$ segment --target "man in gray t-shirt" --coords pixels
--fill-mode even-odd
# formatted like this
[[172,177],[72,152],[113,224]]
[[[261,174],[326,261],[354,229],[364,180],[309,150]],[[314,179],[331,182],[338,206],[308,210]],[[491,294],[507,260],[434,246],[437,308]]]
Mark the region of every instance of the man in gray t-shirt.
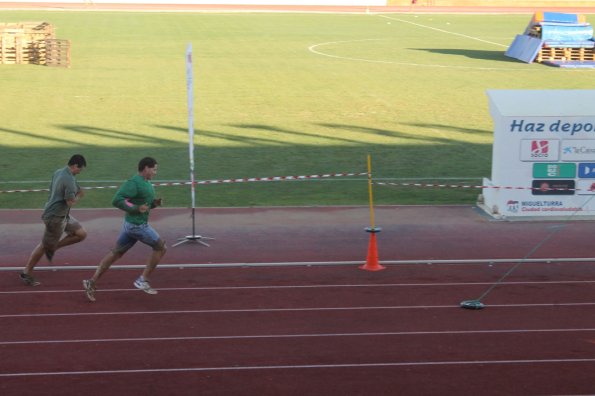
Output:
[[[70,208],[74,205],[84,196],[84,192],[77,183],[75,178],[86,166],[86,161],[83,155],[72,155],[66,167],[59,169],[54,173],[50,186],[50,193],[42,215],[42,219],[45,225],[45,230],[41,243],[35,247],[20,277],[25,284],[31,286],[36,286],[41,283],[36,281],[31,274],[34,268],[43,255],[51,262],[55,251],[59,248],[80,242],[86,238],[87,233],[78,221],[70,215]],[[66,236],[62,237],[65,232]]]

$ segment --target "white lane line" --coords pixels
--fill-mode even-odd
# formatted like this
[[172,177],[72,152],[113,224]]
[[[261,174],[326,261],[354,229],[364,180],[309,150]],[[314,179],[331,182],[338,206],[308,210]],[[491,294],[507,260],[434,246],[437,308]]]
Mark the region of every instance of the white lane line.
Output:
[[[595,257],[566,258],[562,257],[554,258],[494,258],[472,259],[426,259],[404,260],[380,260],[381,265],[424,265],[447,266],[468,266],[486,264],[490,266],[502,264],[517,263],[522,260],[524,264],[544,264],[563,263],[567,264],[576,263],[591,263],[595,261]],[[325,267],[359,266],[364,262],[359,261],[330,261],[306,262],[302,261],[284,262],[260,262],[247,263],[235,262],[199,264],[190,263],[164,264],[159,265],[160,270],[201,269],[229,269],[234,270],[238,268],[268,268]],[[74,271],[87,270],[96,271],[97,265],[62,265],[36,266],[36,271]],[[145,264],[121,264],[110,267],[111,270],[145,269]],[[13,272],[22,271],[22,266],[7,266],[0,262],[0,272]]]
[[[287,289],[308,289],[341,288],[375,288],[408,287],[440,287],[463,286],[480,286],[491,285],[495,282],[448,282],[446,283],[397,283],[375,284],[331,284],[309,285],[280,285],[230,286],[214,286],[157,288],[161,291],[224,291],[247,290],[264,290]],[[595,280],[573,280],[571,281],[512,281],[500,283],[500,286],[531,285],[563,285],[586,284],[595,284]],[[36,289],[29,288],[25,290],[0,291],[0,295],[47,293],[82,293],[83,289],[50,290]],[[99,292],[122,292],[137,291],[137,289],[129,288],[116,288],[114,289],[100,289]]]
[[[184,310],[156,311],[132,311],[92,312],[54,313],[24,314],[6,314],[0,315],[0,319],[13,318],[36,318],[59,317],[93,316],[128,315],[169,315],[192,314],[215,314],[258,313],[299,312],[318,312],[341,311],[393,310],[432,309],[461,309],[459,305],[427,305],[405,306],[368,306],[346,307],[314,307],[292,308],[264,308],[242,309]],[[491,308],[524,308],[547,307],[562,307],[595,306],[595,302],[582,302],[580,303],[546,303],[524,304],[488,304],[487,306]]]
[[32,345],[55,344],[86,343],[106,343],[129,342],[190,341],[217,340],[270,339],[302,338],[351,337],[374,337],[397,336],[452,335],[517,334],[557,333],[595,332],[595,328],[584,328],[582,329],[572,328],[566,329],[512,329],[490,330],[465,330],[443,331],[415,331],[381,332],[345,333],[292,334],[248,335],[224,336],[197,336],[175,337],[150,337],[128,338],[86,339],[46,340],[2,341],[0,341],[0,345]]
[[224,371],[274,370],[317,369],[332,369],[386,367],[442,366],[450,366],[459,365],[464,366],[487,365],[549,364],[572,363],[595,363],[595,358],[571,358],[567,359],[561,358],[559,359],[530,359],[508,360],[484,360],[462,361],[447,361],[397,362],[361,363],[333,364],[315,364],[293,365],[249,366],[194,367],[176,368],[136,369],[112,370],[78,371],[33,372],[0,373],[0,377],[56,376],[125,374],[187,372]]
[[158,311],[152,311],[92,312],[60,313],[21,314],[8,314],[0,315],[0,319],[7,318],[28,318],[51,317],[93,316],[128,315],[159,315],[170,314],[174,315],[187,314],[200,314],[255,313],[297,312],[313,312],[336,311],[363,310],[380,310],[403,309],[453,308],[459,306],[451,305],[449,306],[381,306],[359,307],[336,307],[322,308],[318,307],[304,308],[264,308],[244,309],[184,310]]

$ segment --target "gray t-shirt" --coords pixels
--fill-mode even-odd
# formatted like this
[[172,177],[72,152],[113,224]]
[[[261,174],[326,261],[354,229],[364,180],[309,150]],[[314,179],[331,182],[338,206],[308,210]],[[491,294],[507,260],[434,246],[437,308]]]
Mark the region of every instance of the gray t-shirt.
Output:
[[70,208],[66,201],[73,199],[76,195],[80,188],[74,176],[71,172],[69,167],[67,165],[66,167],[59,169],[54,173],[50,186],[50,192],[48,200],[45,206],[43,215],[44,217],[52,215],[55,216],[68,216]]

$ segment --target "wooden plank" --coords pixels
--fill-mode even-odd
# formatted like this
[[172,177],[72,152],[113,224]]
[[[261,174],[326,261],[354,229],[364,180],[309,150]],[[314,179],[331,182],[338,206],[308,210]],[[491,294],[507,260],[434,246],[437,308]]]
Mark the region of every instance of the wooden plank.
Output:
[[539,53],[537,59],[538,62],[551,61],[591,61],[595,60],[595,50],[592,48],[542,48]]
[[64,67],[70,67],[70,48],[71,44],[69,40],[51,39],[45,41],[45,66]]

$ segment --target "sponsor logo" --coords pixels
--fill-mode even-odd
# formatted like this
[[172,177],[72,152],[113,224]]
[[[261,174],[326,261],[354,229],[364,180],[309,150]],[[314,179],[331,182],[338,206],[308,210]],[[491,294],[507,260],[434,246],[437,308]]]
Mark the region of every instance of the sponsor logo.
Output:
[[595,178],[595,163],[579,163],[578,166],[578,177],[581,178]]
[[584,161],[595,160],[595,140],[565,140],[562,142],[561,159],[563,161]]
[[577,192],[575,192],[579,195],[595,195],[595,181],[593,180],[579,180],[577,184]]
[[577,207],[565,206],[562,201],[547,201],[520,201],[520,212],[524,213],[529,212],[533,213],[536,212],[576,212],[583,211],[583,207]]
[[521,201],[521,206],[526,207],[561,207],[563,206],[563,202],[561,201]]
[[533,178],[574,178],[576,175],[576,164],[572,163],[534,163],[533,166]]
[[559,150],[560,140],[535,140],[521,140],[521,161],[531,161],[536,162],[540,161],[544,162],[549,161],[557,161],[559,156]]
[[532,180],[532,195],[575,195],[575,180]]
[[539,141],[531,141],[531,156],[533,157],[537,157],[548,156],[549,150],[549,142],[546,140],[541,140]]

